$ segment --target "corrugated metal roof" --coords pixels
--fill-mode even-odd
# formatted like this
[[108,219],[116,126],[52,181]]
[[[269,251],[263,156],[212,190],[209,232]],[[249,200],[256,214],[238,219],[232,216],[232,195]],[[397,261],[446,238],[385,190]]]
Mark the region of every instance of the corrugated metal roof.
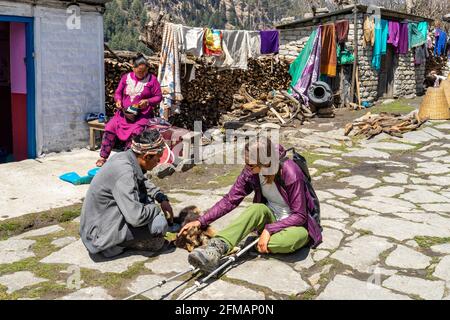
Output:
[[[289,27],[293,27],[306,24],[315,23],[320,23],[320,20],[325,18],[332,17],[338,15],[352,13],[355,6],[349,6],[349,7],[332,12],[324,14],[320,14],[313,17],[300,19],[292,22],[277,25],[276,28],[283,29]],[[431,19],[415,15],[408,14],[383,8],[380,9],[382,17],[390,18],[409,19],[417,21],[419,20],[424,21],[432,22],[433,20]],[[363,13],[367,12],[370,7],[363,5],[357,5],[357,9],[359,13]]]

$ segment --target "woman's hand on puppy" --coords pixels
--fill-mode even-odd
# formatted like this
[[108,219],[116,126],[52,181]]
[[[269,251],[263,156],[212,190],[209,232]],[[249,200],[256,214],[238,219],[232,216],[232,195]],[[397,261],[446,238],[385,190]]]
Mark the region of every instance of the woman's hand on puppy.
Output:
[[201,225],[200,221],[196,220],[197,221],[192,221],[183,226],[181,230],[179,232],[177,236],[179,236],[185,232],[189,231],[191,228],[198,227],[198,229]]

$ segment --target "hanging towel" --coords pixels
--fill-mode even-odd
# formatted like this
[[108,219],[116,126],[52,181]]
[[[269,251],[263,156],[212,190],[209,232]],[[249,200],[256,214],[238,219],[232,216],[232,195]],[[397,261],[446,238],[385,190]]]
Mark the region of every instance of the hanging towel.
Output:
[[392,44],[395,48],[397,48],[399,44],[399,40],[400,24],[399,22],[391,21],[389,21],[388,30],[388,44]]
[[214,65],[219,68],[236,69],[240,69],[247,70],[248,66],[249,46],[249,42],[247,38],[249,32],[240,30],[225,30],[221,32],[223,36],[222,41],[222,47],[225,54],[217,58]]
[[291,86],[295,87],[300,78],[305,68],[312,51],[318,30],[319,29],[315,29],[312,33],[305,45],[298,55],[294,62],[290,65],[289,69],[289,73],[292,79],[288,92],[292,93]]
[[[299,80],[294,87],[296,91],[300,93],[303,100],[307,105],[309,100],[307,96],[307,91],[311,85],[318,80],[320,76],[320,72],[322,43],[322,31],[323,27],[319,27],[315,36],[313,44],[312,49],[306,63]],[[295,92],[294,97],[299,95]]]
[[219,30],[207,28],[204,33],[204,40],[203,44],[204,54],[210,56],[220,56],[223,54],[222,45],[222,38],[223,36],[221,31]]
[[261,54],[267,54],[278,53],[279,51],[279,34],[278,30],[267,30],[265,31],[260,31],[261,45]]
[[161,55],[159,64],[158,75],[158,80],[161,86],[161,89],[163,93],[163,100],[162,107],[160,111],[161,116],[165,115],[164,111],[173,111],[179,114],[179,105],[183,97],[181,93],[180,68],[179,43],[179,39],[176,25],[169,23],[165,23],[163,31]]
[[375,70],[380,70],[381,66],[381,61],[382,55],[386,54],[387,49],[388,29],[388,21],[383,19],[375,18],[375,42],[374,46],[373,51],[372,65]]
[[260,56],[261,54],[261,41],[260,32],[258,31],[247,31],[247,44],[249,48],[248,57],[251,58],[256,58]]
[[349,21],[347,20],[340,20],[342,21],[337,21],[335,22],[335,26],[338,42],[339,43],[344,43],[347,41],[349,30]]
[[409,32],[408,23],[400,23],[399,40],[399,45],[397,49],[396,53],[401,54],[407,54],[409,50]]
[[365,48],[367,45],[374,46],[375,40],[375,27],[374,18],[371,16],[367,16],[364,22],[364,40],[363,44]]
[[409,49],[421,46],[427,42],[427,23],[419,23],[413,22],[408,24],[408,43]]
[[181,26],[180,33],[181,33],[180,38],[180,46],[182,47],[181,52],[185,53],[189,53],[200,58],[203,54],[203,41],[205,29],[201,28],[196,28]]
[[321,37],[321,67],[320,69],[321,73],[331,77],[335,77],[336,75],[337,58],[336,45],[336,32],[334,24],[328,24],[322,26]]

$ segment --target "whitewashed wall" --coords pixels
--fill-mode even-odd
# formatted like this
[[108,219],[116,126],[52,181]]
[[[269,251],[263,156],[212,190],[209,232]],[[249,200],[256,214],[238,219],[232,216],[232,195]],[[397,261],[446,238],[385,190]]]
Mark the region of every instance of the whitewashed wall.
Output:
[[36,113],[36,138],[38,155],[53,152],[65,151],[75,148],[88,146],[88,128],[84,120],[84,115],[89,112],[104,112],[104,74],[103,51],[103,19],[101,13],[90,10],[90,12],[82,11],[80,29],[67,29],[66,22],[69,16],[65,9],[59,9],[0,1],[0,14],[34,17],[35,47]]

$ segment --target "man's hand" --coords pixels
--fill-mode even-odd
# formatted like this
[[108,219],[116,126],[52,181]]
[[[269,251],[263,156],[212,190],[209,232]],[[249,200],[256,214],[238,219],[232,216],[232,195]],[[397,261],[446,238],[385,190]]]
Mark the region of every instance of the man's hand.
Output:
[[180,230],[177,236],[180,236],[183,232],[188,231],[192,228],[197,227],[199,228],[201,225],[200,221],[196,220],[188,223]]
[[265,229],[264,230],[260,236],[257,246],[258,252],[263,253],[269,253],[268,247],[268,243],[270,239],[271,236],[269,232]]
[[173,210],[169,202],[170,201],[164,201],[160,203],[161,208],[165,215],[167,220],[171,226],[173,223]]

